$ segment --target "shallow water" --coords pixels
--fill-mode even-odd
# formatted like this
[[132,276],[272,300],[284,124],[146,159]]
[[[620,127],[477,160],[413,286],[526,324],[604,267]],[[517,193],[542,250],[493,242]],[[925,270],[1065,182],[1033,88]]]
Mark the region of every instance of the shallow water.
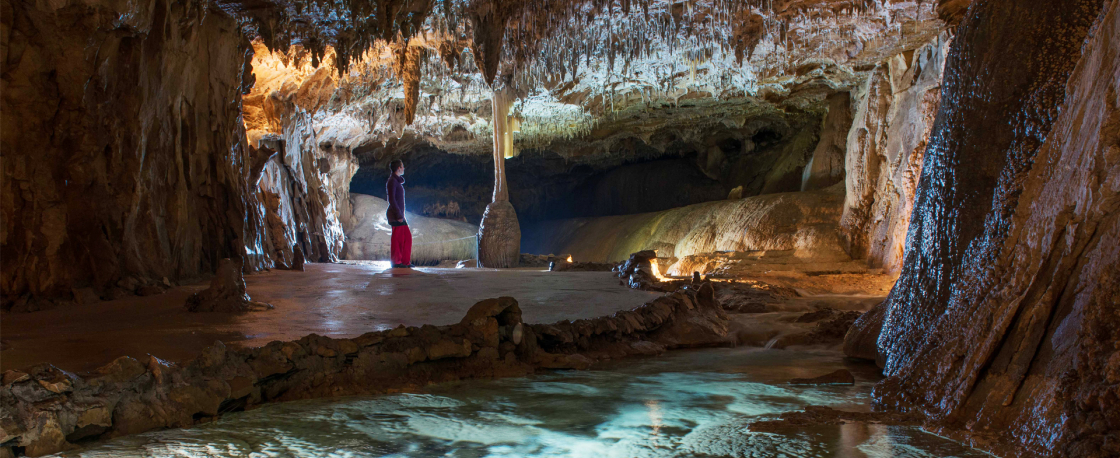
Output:
[[748,423],[813,404],[848,410],[868,411],[868,396],[876,378],[873,367],[849,366],[858,379],[855,386],[791,386],[784,383],[791,378],[819,375],[843,367],[839,354],[745,348],[673,352],[661,357],[613,363],[602,370],[556,372],[530,377],[433,385],[423,393],[291,402],[228,415],[214,423],[120,438],[63,455],[70,457],[605,457],[631,458],[690,457],[978,457],[987,455],[914,428],[871,425],[818,426],[783,434],[751,433],[747,428]]

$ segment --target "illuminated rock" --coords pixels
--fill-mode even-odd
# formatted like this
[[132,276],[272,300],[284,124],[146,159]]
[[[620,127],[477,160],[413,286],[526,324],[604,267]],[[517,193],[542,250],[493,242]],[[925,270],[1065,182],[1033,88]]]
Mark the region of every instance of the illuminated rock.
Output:
[[874,390],[879,407],[924,413],[946,434],[1001,454],[1081,457],[1117,455],[1116,426],[1120,424],[1115,375],[1120,263],[1120,215],[1115,204],[1120,187],[1120,158],[1117,153],[1120,82],[1120,2],[1090,0],[1059,4],[1043,1],[998,1],[975,3],[968,11],[948,53],[941,103],[918,185],[901,276],[889,298],[877,348],[884,354],[886,379]]
[[510,124],[507,114],[514,96],[509,88],[495,91],[493,101],[494,145],[493,149],[494,165],[494,189],[492,202],[487,206],[478,229],[478,262],[480,267],[502,268],[517,267],[520,256],[521,232],[515,209],[509,201],[509,194],[506,176],[505,159],[513,156],[512,145],[512,132],[509,132]]

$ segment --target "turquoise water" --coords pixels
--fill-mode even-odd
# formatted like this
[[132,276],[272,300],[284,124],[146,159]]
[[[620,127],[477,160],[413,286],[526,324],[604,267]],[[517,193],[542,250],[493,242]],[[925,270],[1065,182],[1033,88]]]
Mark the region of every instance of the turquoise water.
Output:
[[818,375],[843,367],[838,354],[754,349],[715,349],[671,353],[661,357],[614,363],[600,370],[555,372],[531,377],[434,385],[422,393],[293,402],[266,406],[252,411],[226,415],[218,421],[186,429],[168,430],[115,439],[63,456],[82,457],[596,457],[616,458],[709,457],[974,457],[989,456],[915,428],[855,424],[811,427],[782,434],[754,433],[747,429],[748,423],[813,404],[848,410],[868,411],[868,396],[875,379],[873,367],[849,366],[858,379],[855,386],[794,387],[784,383],[791,378]]

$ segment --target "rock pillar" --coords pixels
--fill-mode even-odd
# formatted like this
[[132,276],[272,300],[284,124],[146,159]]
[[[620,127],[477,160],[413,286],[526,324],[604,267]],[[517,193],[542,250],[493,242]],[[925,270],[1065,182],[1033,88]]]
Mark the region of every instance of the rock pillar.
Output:
[[521,233],[515,210],[510,202],[505,173],[505,159],[512,156],[512,136],[507,115],[513,99],[512,92],[505,88],[494,91],[492,99],[493,113],[495,182],[492,203],[488,205],[483,215],[479,229],[478,266],[483,267],[492,267],[499,268],[514,267],[518,264]]

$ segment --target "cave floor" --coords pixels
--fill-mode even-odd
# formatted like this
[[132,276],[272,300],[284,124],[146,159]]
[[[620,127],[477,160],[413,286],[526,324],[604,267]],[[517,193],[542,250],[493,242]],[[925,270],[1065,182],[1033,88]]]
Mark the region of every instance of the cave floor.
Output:
[[276,340],[295,340],[312,333],[333,337],[350,337],[398,326],[440,325],[457,323],[477,300],[508,295],[518,299],[526,323],[545,323],[568,319],[592,318],[639,306],[661,294],[622,288],[611,272],[549,272],[538,269],[446,269],[440,268],[388,269],[388,263],[367,262],[340,264],[307,264],[305,273],[278,270],[245,276],[251,299],[274,304],[275,310],[237,315],[186,312],[183,307],[188,295],[206,288],[208,282],[174,287],[163,294],[67,307],[25,314],[5,313],[0,323],[3,349],[0,353],[0,369],[18,369],[47,361],[65,370],[79,372],[95,369],[124,354],[144,361],[149,353],[166,361],[188,361],[217,340],[233,346],[260,346]]

